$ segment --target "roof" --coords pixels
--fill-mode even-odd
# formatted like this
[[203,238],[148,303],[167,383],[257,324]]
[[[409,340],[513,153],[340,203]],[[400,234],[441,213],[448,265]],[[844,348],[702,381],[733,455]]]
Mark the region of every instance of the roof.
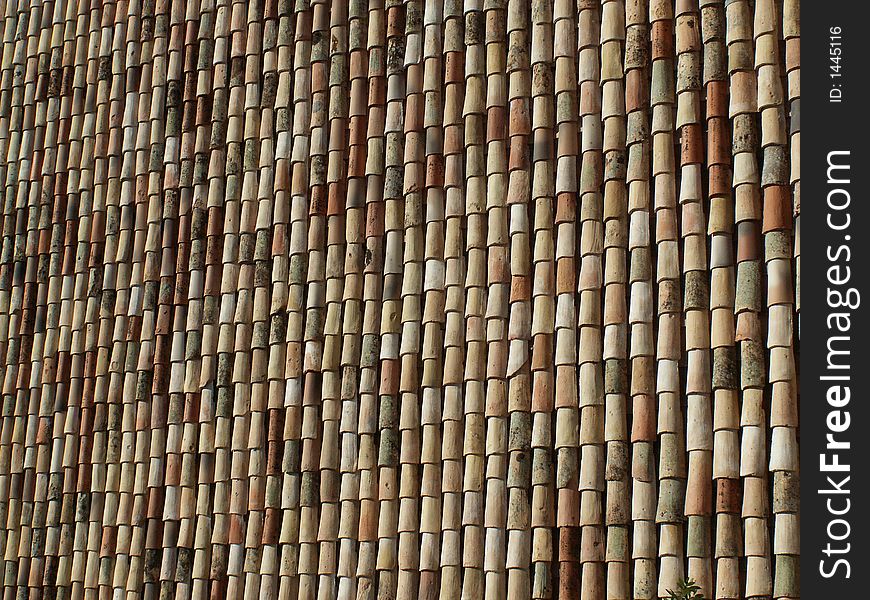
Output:
[[2,391],[0,546],[5,549],[4,586],[60,597],[294,598],[660,598],[692,579],[705,599],[799,598],[798,439],[795,319],[799,310],[799,21],[797,0],[575,0],[356,0],[120,1],[7,3],[0,27],[0,179],[4,182],[0,263],[0,368]]

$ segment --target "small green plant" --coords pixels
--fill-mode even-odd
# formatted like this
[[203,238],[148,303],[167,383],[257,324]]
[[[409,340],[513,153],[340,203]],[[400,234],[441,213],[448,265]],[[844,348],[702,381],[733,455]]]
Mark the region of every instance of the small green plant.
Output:
[[690,578],[681,582],[676,590],[667,590],[668,596],[667,600],[706,600],[700,592],[701,588],[696,584],[694,580]]

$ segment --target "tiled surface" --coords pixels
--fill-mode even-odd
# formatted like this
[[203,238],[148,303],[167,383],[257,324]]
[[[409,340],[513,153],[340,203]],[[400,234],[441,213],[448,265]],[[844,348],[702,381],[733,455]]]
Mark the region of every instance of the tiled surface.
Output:
[[0,3],[0,179],[3,183],[0,264],[0,499],[1,600],[516,598],[654,599],[692,578],[708,600],[799,598],[799,530],[796,349],[800,125],[798,0],[370,0],[5,1]]

